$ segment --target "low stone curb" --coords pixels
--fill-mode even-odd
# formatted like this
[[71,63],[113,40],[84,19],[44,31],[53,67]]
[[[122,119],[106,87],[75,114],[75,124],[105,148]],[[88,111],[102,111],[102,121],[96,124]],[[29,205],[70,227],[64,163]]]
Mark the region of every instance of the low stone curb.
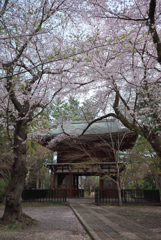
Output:
[[70,204],[70,206],[73,211],[79,220],[80,222],[84,227],[92,239],[93,240],[101,240],[95,233],[93,230],[86,222],[80,215],[74,207]]

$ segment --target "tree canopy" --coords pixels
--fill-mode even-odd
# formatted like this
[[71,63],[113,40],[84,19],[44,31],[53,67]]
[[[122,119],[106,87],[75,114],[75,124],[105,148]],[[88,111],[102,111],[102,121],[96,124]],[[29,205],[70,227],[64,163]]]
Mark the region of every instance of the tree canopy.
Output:
[[[104,118],[114,117],[120,120],[124,126],[144,137],[152,146],[159,158],[161,158],[161,98],[160,94],[161,74],[161,39],[160,19],[161,4],[159,0],[127,0],[123,1],[117,0],[102,0],[78,1],[60,0],[56,1],[50,0],[1,0],[0,5],[0,45],[1,49],[0,64],[1,81],[0,96],[0,105],[1,127],[6,130],[14,158],[11,176],[11,181],[8,187],[6,198],[6,205],[3,220],[7,222],[22,218],[21,197],[27,171],[25,159],[27,148],[26,141],[30,132],[48,127],[48,116],[46,115],[54,101],[65,101],[72,96],[74,100],[83,99],[89,103],[86,107],[88,127],[94,122]],[[77,119],[81,116],[74,113],[74,118]],[[68,107],[67,112],[71,111]]]
[[93,87],[95,90],[90,98],[95,100],[95,105],[99,106],[100,112],[99,117],[89,124],[89,125],[98,120],[112,116],[120,120],[126,127],[147,139],[159,157],[161,157],[161,100],[160,96],[161,60],[160,20],[160,1],[150,0],[152,1],[123,1],[121,4],[120,1],[98,1],[87,1],[89,7],[88,16],[91,16],[90,20],[91,24],[99,26],[98,33],[96,40],[96,44],[100,44],[100,47],[88,53],[88,58],[92,60],[86,63],[86,75],[88,71],[88,77],[93,80]]

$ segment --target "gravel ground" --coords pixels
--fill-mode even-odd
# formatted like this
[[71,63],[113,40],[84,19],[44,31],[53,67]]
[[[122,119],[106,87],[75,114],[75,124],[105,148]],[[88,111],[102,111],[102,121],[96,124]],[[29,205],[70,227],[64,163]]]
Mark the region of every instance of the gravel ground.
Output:
[[129,221],[131,221],[143,226],[144,227],[153,231],[154,232],[156,232],[161,233],[161,206],[127,206],[125,205],[122,207],[111,206],[103,207],[108,209],[108,213],[110,210],[111,212],[121,216],[125,218]]
[[[30,227],[23,229],[17,229],[15,226],[15,229],[9,227],[0,229],[0,239],[3,240],[90,240],[90,238],[83,228],[78,220],[69,206],[23,206],[23,211],[28,215],[33,218],[39,220],[38,225]],[[4,209],[4,206],[0,206],[0,217],[2,217]]]
[[[0,240],[90,240],[90,238],[83,228],[78,220],[69,206],[64,205],[60,206],[42,206],[44,205],[36,206],[23,206],[23,211],[30,216],[35,219],[39,221],[38,225],[23,229],[14,229],[9,227],[5,228],[0,228]],[[134,222],[148,229],[161,234],[161,206],[128,206],[124,205],[123,207],[111,206],[101,206],[106,211],[114,213],[113,219],[114,223],[118,215],[125,218],[129,221]],[[0,218],[3,214],[4,206],[0,206]]]

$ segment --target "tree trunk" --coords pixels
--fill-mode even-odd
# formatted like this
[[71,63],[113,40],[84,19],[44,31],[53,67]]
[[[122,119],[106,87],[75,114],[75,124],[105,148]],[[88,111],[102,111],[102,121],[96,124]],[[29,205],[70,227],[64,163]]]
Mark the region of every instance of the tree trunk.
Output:
[[14,142],[13,147],[14,157],[14,161],[12,166],[11,175],[11,180],[7,189],[6,198],[5,209],[4,214],[2,218],[2,221],[6,223],[11,222],[17,220],[21,220],[31,217],[29,217],[24,214],[22,214],[21,200],[21,196],[24,188],[25,182],[25,178],[27,173],[26,162],[25,164],[25,159],[23,159],[23,155],[26,154],[26,144],[23,142],[27,139],[26,129],[22,123],[23,122],[17,122],[15,127]]
[[116,158],[116,166],[117,176],[115,177],[117,177],[116,181],[118,194],[119,204],[119,206],[122,206],[123,205],[122,200],[121,194],[120,181],[120,174],[118,162],[117,155]]
[[29,184],[30,176],[30,168],[27,168],[27,176],[25,182],[25,188],[27,189]]
[[153,148],[160,159],[161,159],[161,137],[156,134],[158,133],[152,132],[147,138],[147,139]]
[[8,187],[6,195],[5,211],[4,212],[3,218],[2,218],[4,222],[10,222],[12,221],[21,219],[22,215],[21,198],[22,193],[24,188],[26,173],[27,173],[26,168],[24,162],[19,160],[20,161],[15,160],[13,166],[12,171],[11,180]]
[[39,183],[40,171],[38,166],[36,176],[36,189],[39,189]]
[[160,184],[161,180],[159,174],[155,174],[155,182],[156,188],[160,188],[161,186]]
[[121,193],[121,189],[117,180],[117,186],[118,196],[119,202],[119,206],[122,206],[123,205],[122,200]]

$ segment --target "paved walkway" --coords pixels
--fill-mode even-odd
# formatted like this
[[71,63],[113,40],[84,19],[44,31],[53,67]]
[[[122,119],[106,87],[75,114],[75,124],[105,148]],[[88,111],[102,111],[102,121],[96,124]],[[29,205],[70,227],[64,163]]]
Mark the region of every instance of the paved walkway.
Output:
[[90,235],[92,239],[97,240],[161,240],[161,235],[153,232],[143,227],[128,220],[128,221],[123,217],[110,212],[106,207],[97,206],[94,204],[86,202],[76,202],[72,201],[74,202],[70,202],[70,205],[73,210]]

